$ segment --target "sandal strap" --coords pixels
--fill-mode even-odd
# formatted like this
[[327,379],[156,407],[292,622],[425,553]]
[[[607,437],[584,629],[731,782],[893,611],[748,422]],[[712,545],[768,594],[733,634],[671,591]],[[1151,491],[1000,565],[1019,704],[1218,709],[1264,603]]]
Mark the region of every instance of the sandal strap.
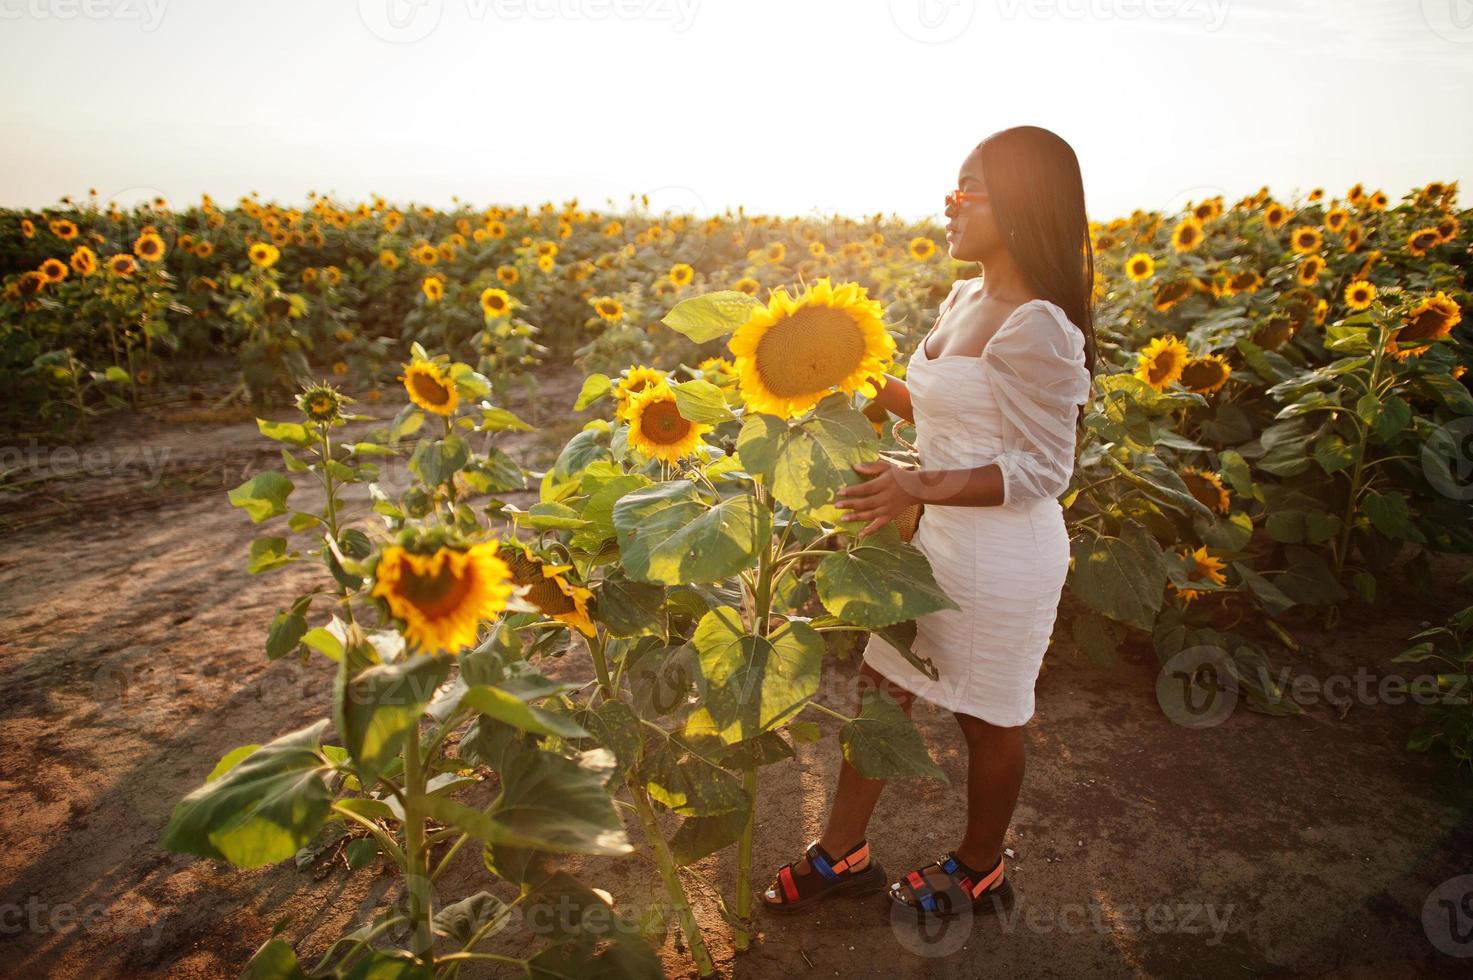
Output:
[[799,900],[799,893],[793,878],[793,865],[790,863],[783,866],[779,871],[778,878],[784,894],[785,901],[792,902]]
[[805,854],[811,866],[826,879],[832,881],[837,879],[844,872],[867,857],[869,852],[868,840],[863,841],[841,859],[837,861],[824,849],[816,838],[808,845]]

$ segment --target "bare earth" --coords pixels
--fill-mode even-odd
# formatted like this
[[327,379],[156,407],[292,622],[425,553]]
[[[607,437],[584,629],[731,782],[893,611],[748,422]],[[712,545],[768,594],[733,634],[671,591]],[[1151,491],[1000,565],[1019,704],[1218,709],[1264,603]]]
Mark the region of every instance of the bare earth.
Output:
[[[300,871],[288,864],[249,873],[163,852],[157,843],[172,807],[234,746],[268,740],[329,713],[332,672],[323,664],[267,663],[262,647],[269,618],[320,571],[306,566],[258,577],[243,570],[255,528],[223,493],[279,457],[249,419],[194,421],[181,401],[103,424],[84,478],[57,477],[0,492],[0,684],[0,785],[5,801],[0,854],[0,935],[10,976],[233,977],[278,922],[307,962],[397,893],[392,875],[347,871],[339,856]],[[1420,714],[1415,705],[1354,696],[1347,708],[1314,703],[1298,718],[1270,718],[1239,707],[1223,725],[1195,731],[1172,724],[1155,701],[1155,655],[1142,645],[1109,669],[1093,666],[1062,640],[1047,659],[1029,732],[1029,769],[1009,843],[1019,904],[1010,917],[978,919],[933,935],[891,924],[882,897],[837,903],[795,920],[761,917],[753,949],[735,955],[713,903],[692,889],[722,975],[743,977],[1420,976],[1464,976],[1469,962],[1436,950],[1422,916],[1429,893],[1448,878],[1473,872],[1473,787],[1444,760],[1403,750]],[[960,840],[966,752],[950,714],[921,703],[914,717],[952,784],[908,779],[882,797],[870,834],[875,855],[895,877],[932,859]],[[1390,662],[1410,634],[1471,601],[1466,589],[1423,595],[1394,586],[1379,608],[1356,610],[1331,634],[1305,622],[1289,625],[1303,650],[1272,649],[1274,661],[1321,681],[1365,667],[1374,681],[1413,672]],[[762,770],[754,889],[821,831],[839,759],[835,720],[813,712],[829,738],[798,748],[798,759]],[[644,848],[626,860],[570,861],[568,867],[636,913],[658,897],[658,877]],[[510,404],[532,422],[566,424],[579,377],[557,368],[544,375],[540,407]],[[439,891],[452,899],[486,887],[509,898],[512,888],[489,879],[470,847]],[[735,894],[735,848],[698,864],[697,870]],[[696,976],[672,929],[660,954],[670,977]],[[508,449],[530,464],[546,464],[548,439],[530,434]],[[1433,566],[1451,584],[1470,564],[1450,557]],[[586,658],[568,656],[564,672],[586,676]],[[528,938],[520,923],[502,941],[515,950]],[[386,418],[397,405],[369,407]]]

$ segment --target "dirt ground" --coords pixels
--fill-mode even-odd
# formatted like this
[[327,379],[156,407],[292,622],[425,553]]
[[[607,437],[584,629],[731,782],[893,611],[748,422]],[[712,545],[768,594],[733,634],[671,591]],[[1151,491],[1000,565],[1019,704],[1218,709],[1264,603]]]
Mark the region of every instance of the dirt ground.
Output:
[[[712,901],[694,893],[724,977],[1466,976],[1467,961],[1439,952],[1437,907],[1424,928],[1424,906],[1439,883],[1473,871],[1473,788],[1444,761],[1402,748],[1420,716],[1415,704],[1373,694],[1380,679],[1414,672],[1390,662],[1412,632],[1471,601],[1467,588],[1424,595],[1395,585],[1379,608],[1354,610],[1335,632],[1291,624],[1301,651],[1270,650],[1275,663],[1322,684],[1368,671],[1372,696],[1308,706],[1302,716],[1276,719],[1238,707],[1222,725],[1194,731],[1171,723],[1155,699],[1155,655],[1141,647],[1102,669],[1061,641],[1049,652],[1028,734],[1029,767],[1009,842],[1019,903],[1011,916],[966,922],[934,935],[890,923],[882,897],[838,903],[796,920],[762,917],[753,949],[735,955]],[[172,808],[230,748],[280,735],[329,713],[332,679],[326,666],[266,662],[262,644],[271,616],[320,573],[309,566],[257,577],[243,569],[255,528],[223,493],[279,458],[245,414],[233,421],[177,399],[107,423],[76,457],[36,449],[32,477],[0,486],[0,791],[0,937],[11,976],[100,977],[232,977],[277,924],[308,961],[396,894],[393,877],[328,861],[299,872],[290,863],[247,873],[162,851],[157,843]],[[967,755],[950,714],[920,703],[915,720],[952,784],[910,779],[887,790],[870,829],[875,857],[896,876],[958,843]],[[821,831],[838,764],[837,721],[813,711],[827,738],[798,748],[797,759],[762,770],[754,889]],[[570,860],[569,869],[614,894],[620,910],[637,913],[658,897],[658,877],[644,848],[625,860]],[[566,435],[578,379],[569,369],[548,372],[537,405],[508,406]],[[468,847],[440,893],[457,897],[487,887],[504,895]],[[696,866],[734,895],[735,848]],[[670,977],[697,975],[671,932],[660,954]],[[530,465],[547,462],[548,436],[522,435],[514,449]],[[1433,563],[1447,583],[1470,567],[1464,558]],[[567,657],[570,676],[588,673],[586,658]],[[364,406],[386,418],[396,405]]]

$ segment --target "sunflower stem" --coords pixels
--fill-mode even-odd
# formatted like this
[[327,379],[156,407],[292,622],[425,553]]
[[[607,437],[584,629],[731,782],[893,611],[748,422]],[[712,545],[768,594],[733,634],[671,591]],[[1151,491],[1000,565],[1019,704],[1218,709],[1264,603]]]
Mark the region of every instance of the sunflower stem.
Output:
[[405,838],[406,880],[409,897],[409,916],[412,931],[411,952],[428,967],[434,969],[432,922],[433,913],[426,857],[424,816],[419,813],[419,802],[423,796],[424,788],[421,766],[419,733],[417,720],[408,730],[403,750],[403,761],[405,776]]
[[[1356,411],[1351,416],[1357,428],[1357,451],[1347,493],[1347,501],[1335,553],[1335,578],[1341,580],[1348,555],[1350,535],[1358,498],[1360,494],[1362,477],[1366,467],[1366,456],[1370,426]],[[1370,375],[1367,384],[1367,393],[1376,393],[1379,386],[1380,374],[1386,342],[1386,331],[1383,323],[1378,330]]]
[[631,776],[628,781],[635,808],[656,859],[669,900],[674,910],[690,953],[701,976],[711,976],[716,970],[680,881],[672,853],[659,828],[643,787]]

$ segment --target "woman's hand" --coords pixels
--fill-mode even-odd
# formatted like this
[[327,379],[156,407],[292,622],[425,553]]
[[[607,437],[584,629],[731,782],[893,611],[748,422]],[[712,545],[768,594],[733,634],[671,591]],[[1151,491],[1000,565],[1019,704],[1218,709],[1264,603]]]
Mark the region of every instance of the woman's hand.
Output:
[[891,462],[882,460],[857,464],[852,467],[857,474],[873,477],[862,483],[846,486],[839,490],[837,507],[850,513],[846,516],[851,520],[867,520],[871,522],[858,533],[861,538],[877,532],[908,507],[918,502],[918,498],[904,485],[905,481],[901,475],[906,472]]

